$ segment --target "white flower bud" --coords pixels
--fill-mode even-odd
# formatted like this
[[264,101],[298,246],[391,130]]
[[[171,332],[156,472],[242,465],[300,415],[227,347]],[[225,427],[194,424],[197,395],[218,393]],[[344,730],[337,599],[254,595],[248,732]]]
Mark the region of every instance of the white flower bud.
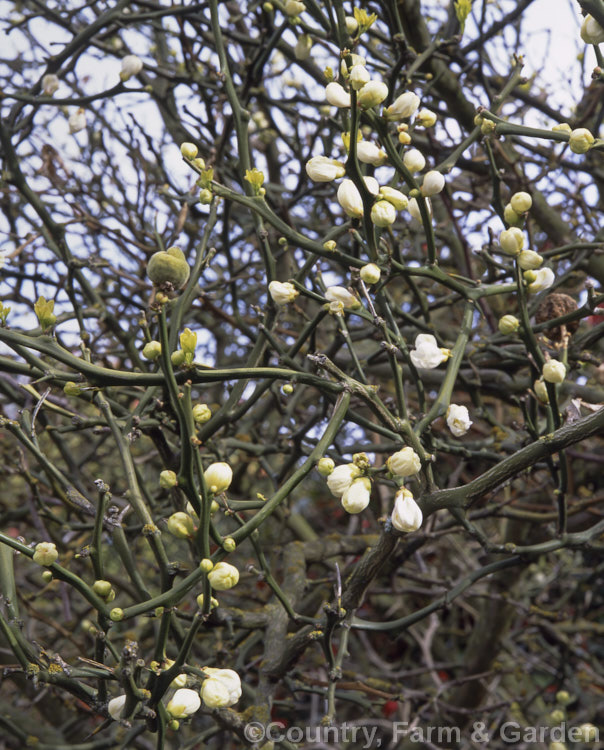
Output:
[[452,433],[456,437],[460,437],[468,432],[472,424],[467,407],[461,405],[451,404],[448,409],[446,418],[447,424]]
[[392,225],[396,219],[396,212],[394,206],[386,200],[379,200],[373,204],[371,211],[371,220],[376,226],[383,227]]
[[514,227],[502,231],[499,238],[499,241],[502,252],[508,255],[515,256],[519,254],[523,248],[524,244],[524,235],[521,229]]
[[513,210],[518,214],[523,214],[529,211],[532,205],[532,198],[528,193],[524,192],[517,192],[511,196],[510,203]]
[[366,141],[357,142],[356,151],[359,161],[376,166],[382,166],[387,160],[387,156],[386,152],[373,143]]
[[168,531],[177,538],[182,539],[191,538],[195,532],[195,526],[192,518],[184,512],[175,512],[168,518],[167,525]]
[[286,0],[284,7],[285,14],[289,17],[295,17],[299,15],[306,10],[304,3],[297,0]]
[[510,335],[514,333],[518,330],[520,324],[518,319],[514,316],[509,314],[503,316],[499,321],[498,328],[501,333],[505,335]]
[[534,276],[534,278],[528,286],[528,291],[531,293],[535,293],[540,292],[552,286],[555,280],[554,272],[549,268],[542,268],[531,272]]
[[351,105],[351,98],[349,93],[337,82],[331,82],[326,86],[325,93],[326,99],[330,104],[339,108],[349,108]]
[[122,60],[120,78],[124,82],[128,80],[133,76],[137,75],[143,68],[143,61],[136,55],[127,55]]
[[159,486],[163,489],[172,489],[178,485],[178,481],[177,476],[175,472],[171,470],[165,470],[160,473],[159,478]]
[[188,142],[183,142],[180,147],[180,149],[182,156],[188,159],[192,160],[196,158],[198,153],[198,149],[196,145],[192,143]]
[[538,253],[531,250],[523,250],[517,257],[518,266],[523,270],[534,270],[538,268],[542,265],[544,258]]
[[302,34],[297,40],[296,44],[294,48],[294,54],[297,60],[304,61],[310,57],[313,43],[311,36],[307,34]]
[[335,469],[335,462],[329,457],[322,457],[317,464],[317,470],[322,476],[327,477],[331,475]]
[[55,543],[47,542],[39,542],[34,549],[33,560],[34,562],[42,566],[49,566],[56,562],[59,556]]
[[329,489],[334,496],[339,497],[343,495],[345,491],[349,488],[353,480],[360,475],[360,469],[353,463],[339,465],[331,472],[327,478],[327,484]]
[[445,185],[445,178],[441,173],[435,170],[431,170],[425,174],[421,190],[423,196],[428,197],[440,193],[443,189]]
[[[350,64],[350,72],[353,67],[357,65],[366,66],[366,60],[363,56],[353,53],[349,55],[351,61]],[[340,69],[341,75],[347,78],[349,75],[349,68],[345,60],[346,59],[342,59],[340,65]]]
[[195,405],[192,410],[193,417],[195,424],[204,424],[210,420],[212,416],[212,412],[208,405],[204,403],[200,403]]
[[434,126],[437,120],[437,117],[435,113],[427,109],[421,109],[417,114],[415,122],[420,125],[426,128]]
[[396,210],[403,210],[407,208],[409,203],[407,196],[400,191],[387,186],[380,187],[379,195],[392,204]]
[[387,465],[388,469],[392,474],[403,477],[414,475],[420,471],[421,467],[421,461],[417,453],[411,447],[406,446],[389,457],[387,461]]
[[44,95],[48,96],[52,96],[58,89],[60,84],[59,79],[55,74],[46,74],[42,79],[42,88]]
[[543,379],[548,382],[558,384],[564,381],[566,374],[566,367],[563,363],[556,360],[549,360],[543,365],[542,374]]
[[380,280],[381,272],[380,268],[374,263],[370,263],[363,266],[360,270],[360,278],[367,284],[375,284]]
[[346,16],[345,19],[346,31],[350,36],[354,36],[358,30],[359,25],[356,19],[352,16]]
[[[418,202],[416,198],[410,198],[408,202],[408,208],[409,212],[413,218],[420,222],[422,221],[422,217]],[[430,198],[425,198],[424,200],[430,217],[432,216],[432,210]]]
[[231,483],[233,475],[231,467],[225,462],[217,462],[209,465],[204,472],[204,477],[206,485],[212,494],[218,494],[227,490]]
[[587,14],[582,23],[580,31],[580,35],[583,41],[587,44],[597,45],[604,43],[604,29],[591,14]]
[[375,196],[379,195],[380,188],[379,184],[375,178],[370,176],[364,176],[363,180],[368,191],[370,193]]
[[426,162],[424,157],[418,149],[411,149],[404,154],[403,161],[404,164],[411,173],[415,173],[421,171],[425,166]]
[[227,590],[235,586],[239,580],[239,570],[234,566],[225,562],[218,562],[208,574],[208,579],[212,588],[218,591],[222,591]]
[[176,691],[166,707],[167,712],[174,718],[178,719],[190,716],[196,712],[201,706],[201,701],[200,697],[196,691],[188,688],[181,688]]
[[126,702],[126,695],[122,695],[111,699],[108,703],[107,708],[108,712],[112,719],[116,720],[116,721],[120,719],[121,714]]
[[388,95],[388,88],[385,83],[378,81],[369,81],[358,91],[357,98],[357,102],[360,107],[365,109],[369,109],[381,103]]
[[358,91],[366,85],[370,80],[370,75],[364,64],[357,64],[352,67],[350,73],[350,84],[355,91]]
[[393,527],[399,531],[404,532],[413,532],[420,528],[423,520],[423,515],[411,492],[405,488],[401,488],[395,495],[395,503],[391,519]]
[[344,179],[338,188],[337,195],[337,199],[347,215],[354,218],[361,218],[364,212],[363,203],[360,193],[353,181],[349,179]]
[[227,687],[219,679],[209,678],[203,682],[201,689],[201,697],[205,705],[211,708],[223,708],[229,706],[229,692]]
[[151,360],[155,360],[161,356],[161,343],[154,340],[146,343],[142,350],[142,354],[146,359]]
[[594,137],[590,131],[585,128],[579,128],[572,131],[569,138],[569,145],[572,152],[579,154],[584,154],[590,149],[594,142]]
[[[228,697],[228,702],[223,706],[231,706],[238,702],[242,693],[240,676],[233,669],[224,669],[205,667],[202,671],[209,676],[202,685],[202,697],[206,705],[210,705],[204,696],[204,687],[208,681],[213,680],[221,683],[226,690]],[[209,697],[210,690],[206,688]],[[213,684],[210,691],[213,692]]]
[[504,208],[504,219],[506,223],[512,227],[522,227],[524,223],[524,217],[518,214],[512,207],[511,203],[507,203]]
[[68,122],[70,133],[74,134],[86,128],[86,117],[84,109],[80,108],[69,117]]
[[331,286],[326,289],[325,296],[326,299],[331,302],[340,302],[345,309],[355,309],[360,307],[361,303],[357,297],[342,286]]
[[599,733],[597,727],[590,723],[584,723],[577,728],[579,731],[579,737],[574,737],[579,741],[586,743],[598,741]]
[[546,385],[543,379],[539,379],[534,382],[534,390],[537,397],[540,402],[544,404],[549,404],[549,397]]
[[385,108],[383,113],[386,118],[390,120],[398,120],[411,117],[417,110],[421,101],[418,96],[411,92],[406,92],[395,99],[395,100],[389,107]]
[[281,282],[274,280],[270,282],[268,287],[270,296],[275,303],[282,306],[292,302],[299,294],[298,290],[289,282]]
[[416,337],[415,344],[415,349],[410,352],[410,357],[412,362],[416,368],[433,369],[448,359],[448,353],[439,348],[435,337],[430,334],[420,334]]
[[341,498],[342,505],[347,512],[351,514],[356,514],[361,512],[366,508],[370,501],[371,489],[371,483],[369,479],[364,476],[353,481],[348,489],[344,493]]

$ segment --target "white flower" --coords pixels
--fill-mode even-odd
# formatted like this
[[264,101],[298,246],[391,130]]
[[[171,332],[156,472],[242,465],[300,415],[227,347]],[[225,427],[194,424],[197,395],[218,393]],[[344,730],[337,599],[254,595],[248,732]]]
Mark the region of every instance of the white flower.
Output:
[[46,74],[42,79],[42,88],[44,95],[48,96],[52,96],[58,90],[59,86],[59,78],[54,74]]
[[109,715],[116,721],[120,719],[121,713],[123,709],[126,702],[126,695],[122,695],[115,698],[111,699],[108,703],[107,707]]
[[294,54],[297,60],[303,61],[307,60],[310,56],[313,44],[311,36],[307,34],[302,34],[298,39],[294,48]]
[[143,61],[136,55],[127,55],[122,60],[120,78],[123,81],[127,81],[133,76],[137,75],[143,68]]
[[345,309],[354,309],[360,307],[361,303],[356,296],[343,287],[339,286],[331,286],[326,289],[325,296],[326,299],[331,302],[340,302]]
[[373,284],[377,283],[380,279],[381,275],[381,270],[375,263],[370,263],[363,266],[360,270],[360,278],[367,284]]
[[344,179],[338,188],[337,195],[337,199],[347,215],[356,218],[361,218],[364,212],[362,199],[359,191],[353,181],[349,179]]
[[274,280],[270,282],[268,287],[270,296],[275,303],[282,306],[292,302],[299,294],[298,290],[289,282],[281,282]]
[[396,212],[394,206],[386,200],[379,200],[373,204],[371,211],[371,221],[377,226],[384,227],[392,225],[396,219]]
[[582,40],[586,43],[596,45],[604,43],[604,29],[592,15],[588,14],[584,19],[581,26],[580,33]]
[[417,114],[415,122],[420,125],[426,128],[434,126],[437,120],[437,117],[435,113],[427,109],[421,109]]
[[417,110],[421,101],[418,96],[411,92],[406,92],[398,97],[389,107],[385,108],[383,113],[386,118],[390,120],[404,119],[412,116]]
[[407,208],[409,203],[407,196],[400,191],[388,186],[384,186],[380,188],[379,195],[392,204],[396,210],[402,210]]
[[442,191],[445,185],[445,178],[441,173],[435,170],[431,170],[425,174],[421,189],[422,195],[426,197],[438,194]]
[[421,468],[421,461],[417,453],[411,447],[406,446],[388,458],[387,463],[388,470],[393,474],[401,477],[410,476],[419,472]]
[[404,532],[413,532],[420,528],[423,520],[423,515],[411,492],[405,488],[401,488],[395,495],[395,504],[391,519],[393,527],[399,531]]
[[70,133],[74,134],[86,128],[86,118],[84,109],[80,108],[76,112],[72,113],[68,120],[69,127]]
[[420,334],[416,337],[415,344],[415,349],[410,352],[410,358],[416,368],[433,369],[448,359],[449,352],[438,347],[435,337],[429,334]]
[[178,719],[190,716],[196,712],[201,707],[201,701],[198,693],[194,690],[186,688],[181,688],[176,691],[166,707],[167,712],[174,718]]
[[329,489],[334,496],[339,497],[343,495],[345,491],[349,488],[353,480],[359,476],[360,470],[354,463],[339,465],[331,472],[327,478],[327,484]]
[[[421,210],[420,212],[419,204],[416,198],[410,198],[408,202],[408,208],[409,212],[413,218],[420,222],[422,221]],[[432,210],[430,198],[424,198],[428,213],[431,218],[432,215]]]
[[510,204],[513,210],[518,214],[523,214],[529,211],[532,205],[532,199],[530,195],[526,192],[521,191],[513,194],[510,200]]
[[518,266],[523,270],[534,270],[540,267],[543,262],[543,257],[537,252],[530,250],[523,250],[517,257]]
[[370,75],[364,64],[357,64],[352,67],[350,73],[350,84],[354,90],[358,91],[366,84],[370,81]]
[[306,172],[310,179],[316,182],[329,182],[345,175],[345,167],[343,163],[337,160],[322,156],[314,156],[305,165]]
[[381,166],[386,162],[387,158],[386,152],[373,143],[368,141],[359,141],[356,146],[356,150],[359,161],[376,166]]
[[425,166],[426,162],[422,153],[416,149],[411,149],[405,153],[402,161],[409,171],[413,173],[421,171]]
[[228,590],[236,585],[239,580],[239,570],[234,566],[225,562],[218,562],[208,574],[208,579],[213,589],[220,591]]
[[330,82],[326,87],[325,92],[326,100],[332,105],[341,108],[349,108],[351,105],[351,98],[349,93],[337,82]]
[[528,286],[528,291],[531,293],[535,293],[540,292],[552,286],[555,280],[554,272],[549,268],[541,268],[530,273],[534,274],[534,278]]
[[504,230],[500,233],[499,241],[502,252],[508,255],[515,256],[519,254],[523,248],[524,244],[524,235],[521,229],[517,227],[511,227],[511,228]]
[[361,512],[366,508],[370,501],[371,489],[371,482],[367,477],[362,477],[354,480],[350,486],[344,493],[341,498],[342,505],[347,512],[351,514],[356,514]]
[[447,424],[453,435],[457,437],[460,437],[469,431],[472,422],[469,417],[468,408],[462,405],[451,404],[448,409],[446,418]]
[[542,374],[543,379],[548,382],[558,384],[564,381],[566,374],[566,366],[562,362],[555,360],[549,360],[543,365]]
[[377,81],[369,81],[358,91],[357,98],[357,102],[359,106],[365,109],[368,109],[378,105],[388,96],[388,88],[385,83]]
[[[209,676],[202,685],[202,697],[206,705],[210,705],[204,695],[204,688],[209,681],[213,681],[220,682],[226,691],[228,703],[222,703],[222,707],[234,705],[240,698],[242,693],[240,676],[234,670],[204,667],[202,671]],[[215,691],[216,686],[213,683],[209,688],[205,688],[208,699],[212,695],[217,695],[219,691]],[[219,695],[224,695],[221,691]]]
[[204,477],[206,485],[211,493],[217,494],[225,491],[231,484],[233,474],[230,466],[224,462],[217,462],[209,465],[204,472]]

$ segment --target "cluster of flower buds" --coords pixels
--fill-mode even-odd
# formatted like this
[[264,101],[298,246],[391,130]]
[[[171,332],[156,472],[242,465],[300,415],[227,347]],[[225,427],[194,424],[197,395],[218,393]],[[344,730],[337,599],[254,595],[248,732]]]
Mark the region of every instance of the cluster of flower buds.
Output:
[[355,514],[362,512],[369,504],[371,492],[371,480],[364,475],[370,464],[365,453],[353,455],[353,462],[334,467],[332,459],[321,459],[318,466],[320,473],[327,477],[327,484],[331,492],[335,497],[339,497],[342,505],[348,513]]

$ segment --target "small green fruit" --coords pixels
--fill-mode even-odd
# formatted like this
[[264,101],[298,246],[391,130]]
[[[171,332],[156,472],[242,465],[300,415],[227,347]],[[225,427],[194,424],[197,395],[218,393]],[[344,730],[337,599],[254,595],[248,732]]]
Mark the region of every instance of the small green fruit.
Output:
[[152,255],[147,265],[147,274],[150,280],[157,286],[169,283],[178,289],[183,287],[186,283],[190,274],[190,268],[183,253],[179,248],[174,246],[165,251],[160,251]]

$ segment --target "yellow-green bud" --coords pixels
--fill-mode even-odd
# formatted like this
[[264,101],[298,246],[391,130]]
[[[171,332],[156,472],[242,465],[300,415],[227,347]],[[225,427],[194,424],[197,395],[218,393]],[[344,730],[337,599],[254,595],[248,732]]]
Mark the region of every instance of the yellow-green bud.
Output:
[[556,693],[556,701],[560,704],[564,706],[569,704],[572,700],[570,695],[568,691],[564,690],[561,690]]
[[523,247],[524,243],[524,236],[522,231],[518,228],[512,227],[501,232],[499,240],[502,252],[511,256],[515,256],[519,254]]
[[281,390],[284,395],[289,395],[293,393],[294,392],[294,388],[291,384],[287,383],[282,386]]
[[563,132],[569,134],[569,136],[572,131],[571,127],[568,123],[564,122],[563,122],[552,127],[552,131],[555,132]]
[[162,489],[172,489],[178,485],[178,481],[177,476],[175,472],[171,470],[165,470],[160,473],[159,478],[159,484]]
[[560,709],[554,709],[550,714],[550,720],[555,724],[559,724],[564,721],[565,717],[564,711]]
[[212,417],[212,413],[208,405],[204,403],[205,404],[196,404],[193,408],[193,417],[194,421],[198,424],[203,424],[209,421]]
[[380,280],[381,272],[380,268],[374,263],[370,263],[363,266],[360,270],[360,278],[367,284],[375,284]]
[[171,355],[171,362],[174,367],[180,367],[184,363],[186,359],[186,353],[180,349],[175,351]]
[[236,544],[235,540],[230,537],[223,539],[223,549],[227,552],[233,552],[236,548]]
[[540,379],[535,381],[534,386],[534,390],[538,400],[544,404],[549,404],[549,397],[546,385],[544,380]]
[[593,724],[589,723],[584,723],[577,728],[579,733],[578,741],[587,742],[592,742],[596,740],[598,736],[598,730]]
[[205,169],[205,162],[203,158],[199,157],[198,157],[194,159],[193,158],[193,163],[198,169],[203,170]]
[[49,566],[56,562],[59,556],[55,543],[47,542],[41,542],[36,545],[33,557],[33,561],[42,566]]
[[46,583],[50,583],[53,579],[53,575],[52,571],[48,570],[44,570],[42,574],[42,580]]
[[219,510],[220,506],[216,500],[212,500],[210,508],[210,515],[212,516]]
[[216,494],[226,491],[231,483],[233,474],[230,466],[225,462],[217,462],[209,465],[204,472],[204,478],[209,491]]
[[95,581],[92,588],[95,593],[99,596],[103,598],[107,597],[112,591],[112,586],[110,582],[106,580],[99,579]]
[[[210,603],[210,610],[214,609],[214,608],[219,606],[219,603],[217,599],[211,596]],[[204,597],[201,593],[196,599],[199,609],[203,609]]]
[[496,128],[496,124],[494,121],[484,118],[483,117],[480,125],[481,129],[481,133],[484,135],[488,135],[492,133]]
[[113,608],[110,612],[109,616],[110,618],[113,622],[118,622],[124,619],[124,613],[123,609],[119,608]]
[[514,193],[511,197],[510,202],[513,210],[518,214],[523,214],[529,211],[532,205],[532,199],[530,195],[526,192],[521,191],[521,192]]
[[518,266],[523,270],[534,270],[538,268],[542,265],[544,258],[538,253],[531,250],[523,250],[517,257]]
[[569,138],[569,145],[572,152],[579,154],[584,154],[590,149],[594,142],[595,138],[589,130],[585,128],[579,128],[571,131]]
[[317,469],[320,474],[325,477],[329,476],[334,470],[335,466],[335,462],[331,458],[327,457],[323,457],[318,461],[317,465]]
[[524,217],[520,216],[512,207],[511,203],[508,203],[504,208],[504,221],[512,227],[522,227],[524,223]]
[[185,355],[194,355],[197,344],[197,335],[194,331],[193,333],[189,328],[185,328],[183,332],[181,333],[179,338],[181,347]]
[[198,149],[196,145],[190,142],[186,142],[181,144],[180,148],[182,156],[188,159],[192,160],[196,158],[198,153]]
[[161,356],[161,345],[159,341],[154,340],[146,343],[142,350],[143,357],[149,360],[155,360]]
[[199,199],[200,204],[204,205],[208,205],[212,202],[213,198],[213,193],[209,189],[205,188],[200,192]]
[[81,387],[76,383],[72,381],[69,381],[64,384],[63,389],[64,393],[69,396],[79,396],[82,391]]
[[34,311],[38,319],[40,325],[43,330],[48,329],[56,323],[56,316],[53,312],[54,306],[54,300],[47,300],[42,296],[40,296],[34,305]]
[[172,514],[167,521],[167,528],[170,533],[177,538],[183,539],[192,537],[195,532],[195,526],[192,518],[187,514],[181,511]]
[[510,335],[514,333],[518,330],[520,324],[518,319],[514,316],[509,314],[503,316],[498,323],[498,327],[500,332],[505,335]]
[[147,275],[156,287],[168,283],[172,284],[177,290],[186,284],[190,274],[190,269],[183,252],[179,248],[174,246],[165,251],[159,251],[152,255],[147,265]]
[[333,240],[329,240],[324,243],[323,246],[324,249],[329,252],[332,252],[336,250],[336,242]]
[[239,580],[239,570],[234,566],[225,562],[218,562],[208,574],[208,579],[213,589],[221,591],[228,590],[237,584]]
[[177,731],[179,729],[180,725],[179,721],[175,719],[171,719],[168,723],[168,727],[173,731]]
[[211,571],[214,566],[214,564],[211,559],[207,558],[203,558],[200,563],[199,566],[201,570],[207,573]]

